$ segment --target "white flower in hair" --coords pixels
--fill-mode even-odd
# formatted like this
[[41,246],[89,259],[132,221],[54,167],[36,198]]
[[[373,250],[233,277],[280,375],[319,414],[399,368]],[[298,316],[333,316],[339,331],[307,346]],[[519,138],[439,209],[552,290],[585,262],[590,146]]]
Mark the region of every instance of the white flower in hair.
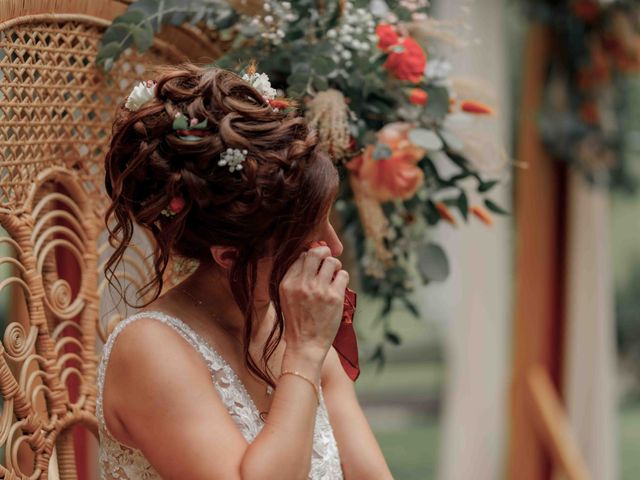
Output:
[[133,89],[129,95],[125,104],[125,108],[131,111],[136,111],[144,104],[154,98],[156,85],[154,81],[147,80],[147,81],[138,83]]
[[274,99],[277,95],[277,91],[273,88],[271,86],[269,78],[266,73],[252,73],[251,75],[244,73],[242,79],[246,81],[252,85],[266,100],[270,100]]
[[233,172],[237,170],[241,170],[243,168],[242,164],[245,160],[248,152],[246,149],[241,150],[239,149],[227,148],[227,150],[221,154],[220,159],[218,162],[218,166],[222,166],[229,165],[229,171]]

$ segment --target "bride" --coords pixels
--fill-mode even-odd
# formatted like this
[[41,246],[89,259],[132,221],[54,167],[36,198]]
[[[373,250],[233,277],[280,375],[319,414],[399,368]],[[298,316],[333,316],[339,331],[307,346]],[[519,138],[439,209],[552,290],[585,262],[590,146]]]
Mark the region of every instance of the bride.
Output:
[[[338,173],[330,158],[319,148],[317,135],[300,116],[272,106],[273,91],[263,74],[239,76],[226,70],[185,64],[161,69],[156,80],[138,85],[118,112],[106,161],[105,187],[112,201],[105,218],[115,220],[108,233],[115,250],[105,267],[111,285],[119,284],[115,271],[132,239],[134,221],[155,235],[154,276],[141,293],[154,291],[153,300],[117,325],[107,340],[98,372],[97,416],[100,428],[100,468],[105,479],[366,479],[393,478],[357,399],[353,382],[345,371],[332,343],[340,324],[348,275],[338,259],[343,248],[328,217],[338,189]],[[199,267],[184,281],[160,296],[164,269],[174,254],[198,261]]]

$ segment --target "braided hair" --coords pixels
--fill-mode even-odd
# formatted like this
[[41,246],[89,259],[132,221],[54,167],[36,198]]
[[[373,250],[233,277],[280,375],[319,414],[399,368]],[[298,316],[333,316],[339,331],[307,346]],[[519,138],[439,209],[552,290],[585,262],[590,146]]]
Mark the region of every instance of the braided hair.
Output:
[[[177,255],[205,263],[214,262],[209,248],[213,245],[236,247],[239,254],[228,274],[232,293],[245,318],[244,337],[245,362],[250,370],[273,387],[276,382],[256,365],[248,350],[253,324],[252,316],[258,259],[273,254],[273,267],[269,281],[269,294],[276,311],[276,321],[261,356],[265,366],[282,338],[284,323],[279,297],[279,285],[286,272],[303,250],[309,235],[328,211],[338,189],[338,173],[330,158],[319,145],[316,131],[309,128],[304,118],[293,112],[275,111],[259,92],[233,72],[218,68],[184,64],[160,68],[156,78],[155,97],[133,112],[121,105],[116,115],[109,150],[105,159],[105,187],[111,201],[105,215],[110,244],[116,248],[104,266],[107,279],[129,307],[142,308],[158,298],[163,288],[163,275],[172,256]],[[154,289],[149,301],[141,305],[130,305],[122,291],[116,285],[116,269],[133,235],[134,222],[151,232],[155,240],[152,279],[137,292],[141,298]],[[207,122],[206,131],[196,138],[185,139],[171,127],[177,114]],[[218,165],[219,157],[228,147],[248,150],[242,170],[231,173],[228,168]],[[176,195],[184,198],[184,208],[170,218],[161,213]]]

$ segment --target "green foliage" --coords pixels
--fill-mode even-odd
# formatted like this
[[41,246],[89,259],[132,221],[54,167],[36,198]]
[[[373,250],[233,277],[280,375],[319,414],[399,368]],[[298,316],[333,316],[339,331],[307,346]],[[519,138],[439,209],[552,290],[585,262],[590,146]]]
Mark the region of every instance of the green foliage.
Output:
[[491,200],[489,199],[485,199],[485,205],[491,212],[502,215],[508,215],[509,213],[504,209]]
[[218,28],[227,28],[234,24],[238,17],[228,4],[221,0],[203,0],[199,1],[173,0],[139,0],[129,5],[128,10],[116,18],[105,32],[101,41],[101,46],[96,58],[96,64],[107,72],[113,68],[114,63],[124,50],[133,44],[142,54],[152,46],[154,35],[160,31],[163,25],[180,25],[186,22],[196,23],[208,21]]
[[442,281],[446,279],[450,272],[449,262],[443,249],[440,245],[433,243],[428,243],[418,247],[418,269],[420,273],[425,281]]

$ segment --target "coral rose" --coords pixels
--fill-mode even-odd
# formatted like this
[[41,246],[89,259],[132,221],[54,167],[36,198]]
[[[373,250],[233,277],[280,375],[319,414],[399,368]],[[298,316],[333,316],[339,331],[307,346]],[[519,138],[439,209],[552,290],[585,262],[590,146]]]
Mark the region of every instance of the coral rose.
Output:
[[399,37],[392,26],[388,24],[382,23],[377,25],[376,30],[376,34],[379,38],[379,41],[377,47],[382,50],[385,51],[390,47],[398,43]]
[[357,157],[350,161],[347,167],[356,173],[361,181],[366,184],[371,196],[382,202],[394,199],[410,199],[422,185],[424,178],[424,172],[417,164],[427,151],[411,143],[408,138],[409,131],[413,128],[411,124],[402,122],[395,122],[386,125],[377,134],[379,142],[389,147],[390,157],[376,159],[373,157],[376,147],[375,145],[367,145],[362,155]]
[[392,75],[401,80],[407,80],[415,83],[419,82],[423,75],[427,60],[426,54],[418,43],[413,38],[401,38],[398,42],[390,51],[387,59],[383,66],[388,69]]

